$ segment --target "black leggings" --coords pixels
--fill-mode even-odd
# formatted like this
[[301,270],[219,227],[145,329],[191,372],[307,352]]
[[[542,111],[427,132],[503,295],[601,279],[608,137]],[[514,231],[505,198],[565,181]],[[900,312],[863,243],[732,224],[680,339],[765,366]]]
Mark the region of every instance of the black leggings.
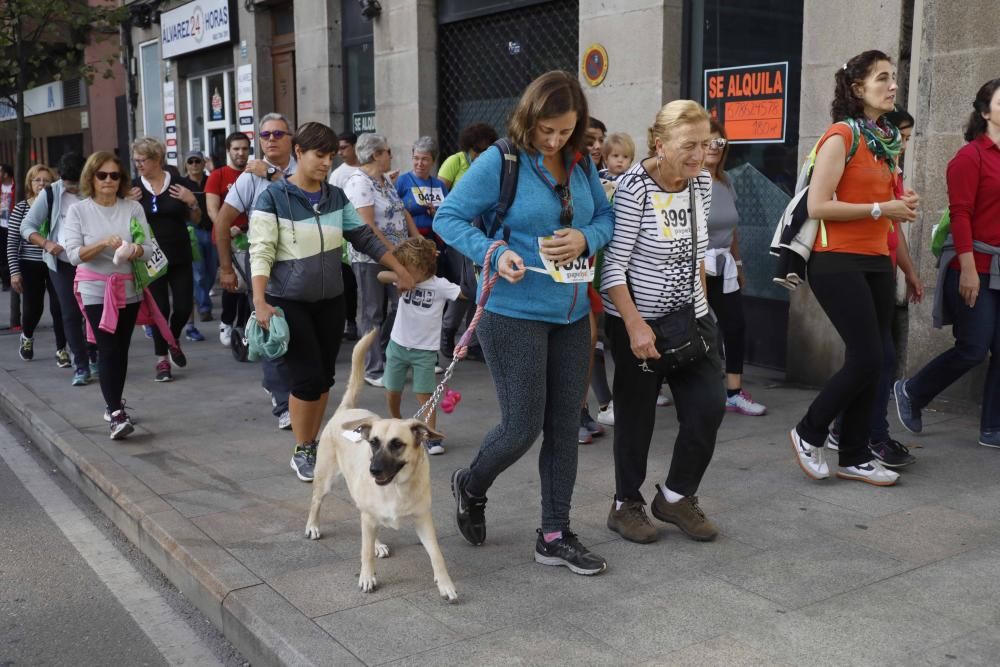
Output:
[[127,372],[129,349],[133,330],[135,326],[140,304],[134,303],[119,309],[118,323],[114,333],[105,332],[98,327],[103,315],[104,304],[88,305],[84,307],[88,321],[93,329],[99,353],[99,379],[102,395],[109,410],[116,411],[121,405],[123,391]]
[[823,446],[831,422],[842,412],[843,420],[839,448],[839,465],[847,467],[865,463],[873,459],[868,445],[873,405],[883,361],[883,340],[890,326],[894,295],[894,275],[891,271],[877,272],[847,271],[831,273],[809,274],[809,283],[814,295],[845,344],[844,365],[824,386],[797,427],[798,434],[812,446]]
[[23,333],[25,337],[32,338],[43,313],[46,291],[49,298],[49,308],[53,323],[57,349],[63,349],[67,343],[63,327],[61,310],[59,300],[47,266],[41,261],[26,260],[22,258],[20,262],[20,274],[22,279],[23,293]]
[[277,308],[281,308],[289,328],[290,337],[288,349],[284,357],[290,381],[290,394],[301,401],[317,401],[334,384],[335,364],[344,330],[344,296],[313,302],[297,301],[266,295],[267,302]]
[[358,305],[358,286],[357,281],[351,266],[341,262],[343,285],[344,283],[345,318],[347,322],[356,322]]
[[727,294],[723,292],[724,278],[717,276],[707,276],[708,302],[717,317],[725,353],[725,370],[727,374],[742,374],[744,365],[746,328],[741,289]]
[[[148,288],[164,318],[168,320],[171,332],[178,340],[193,311],[193,296],[194,292],[193,269],[191,263],[181,264],[170,263],[166,275],[151,283]],[[153,330],[154,349],[157,356],[167,356],[168,344],[155,326]]]

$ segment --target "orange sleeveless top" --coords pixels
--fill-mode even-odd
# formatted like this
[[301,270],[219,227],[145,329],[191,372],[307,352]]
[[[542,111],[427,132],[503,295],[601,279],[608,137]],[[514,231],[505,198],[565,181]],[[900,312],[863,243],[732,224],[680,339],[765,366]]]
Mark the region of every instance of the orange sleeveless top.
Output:
[[[813,252],[832,252],[868,255],[889,255],[887,238],[891,222],[887,216],[883,215],[877,220],[869,216],[853,220],[841,221],[821,221],[820,230],[813,248]],[[892,175],[886,162],[876,158],[861,137],[859,146],[851,160],[846,164],[843,174],[835,192],[838,201],[871,205],[877,202],[885,202],[894,198],[892,187]],[[838,136],[844,142],[845,152],[849,152],[852,141],[852,132],[850,127],[842,123],[835,123],[820,140],[817,150],[831,137]]]

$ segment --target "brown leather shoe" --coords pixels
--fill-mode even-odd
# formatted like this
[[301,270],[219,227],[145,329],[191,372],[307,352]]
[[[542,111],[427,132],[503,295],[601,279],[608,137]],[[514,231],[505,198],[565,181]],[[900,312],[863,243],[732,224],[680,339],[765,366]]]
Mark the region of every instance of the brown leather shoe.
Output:
[[658,540],[658,532],[645,513],[644,503],[637,501],[624,501],[620,510],[616,508],[616,502],[614,499],[607,520],[607,527],[629,541],[645,544]]
[[656,485],[657,494],[651,505],[651,511],[654,517],[664,522],[674,524],[689,537],[697,541],[713,541],[718,534],[718,529],[705,515],[699,506],[697,496],[688,496],[675,503],[667,502],[659,485]]

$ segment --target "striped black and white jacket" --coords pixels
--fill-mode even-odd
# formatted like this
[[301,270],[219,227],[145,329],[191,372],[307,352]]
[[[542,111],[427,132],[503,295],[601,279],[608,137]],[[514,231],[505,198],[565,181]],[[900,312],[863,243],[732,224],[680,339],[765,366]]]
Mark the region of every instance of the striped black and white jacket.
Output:
[[[644,319],[651,320],[680,309],[694,300],[696,317],[708,315],[708,307],[701,283],[692,272],[692,236],[684,218],[672,222],[679,225],[675,234],[665,233],[655,205],[658,200],[663,202],[672,196],[684,205],[686,215],[691,216],[688,189],[678,193],[666,193],[653,179],[643,166],[642,161],[638,161],[619,179],[614,202],[615,224],[611,242],[605,249],[601,285],[604,307],[610,315],[620,316],[607,294],[610,288],[629,282],[637,309]],[[712,178],[707,170],[703,170],[692,182],[697,208],[697,265],[702,264],[709,243],[707,223],[711,201]]]

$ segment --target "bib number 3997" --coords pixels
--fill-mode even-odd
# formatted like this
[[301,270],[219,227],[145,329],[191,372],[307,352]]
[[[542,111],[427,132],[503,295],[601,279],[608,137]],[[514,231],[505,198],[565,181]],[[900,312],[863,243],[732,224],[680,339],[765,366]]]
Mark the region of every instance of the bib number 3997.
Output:
[[[589,283],[593,281],[595,274],[594,267],[588,257],[580,256],[566,263],[561,264],[546,258],[540,254],[541,259],[547,273],[557,283]],[[555,237],[539,237],[539,245],[544,241]]]

